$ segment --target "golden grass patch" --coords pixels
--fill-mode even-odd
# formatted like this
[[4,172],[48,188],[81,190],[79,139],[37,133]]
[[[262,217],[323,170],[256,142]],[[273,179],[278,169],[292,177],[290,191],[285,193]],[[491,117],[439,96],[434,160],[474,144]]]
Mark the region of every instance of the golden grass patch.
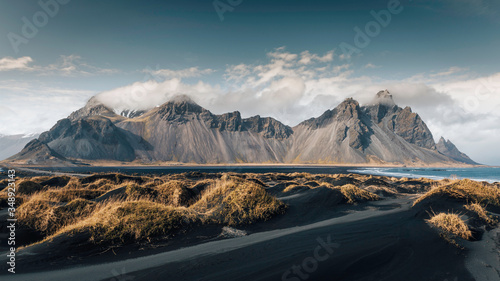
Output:
[[271,196],[260,186],[253,182],[244,180],[240,178],[225,175],[221,179],[216,181],[212,186],[204,190],[201,195],[199,200],[190,207],[202,215],[203,215],[205,220],[209,222],[226,224],[230,225],[247,224],[252,223],[258,220],[265,220],[269,219],[274,215],[283,213],[286,207],[282,202]]
[[353,204],[357,202],[374,201],[378,200],[381,198],[379,196],[368,191],[359,188],[351,184],[347,184],[340,187],[339,188],[341,192],[347,200],[348,205],[349,204]]
[[[65,187],[45,189],[26,196],[28,200],[18,208],[18,218],[20,223],[42,233],[45,237],[43,241],[62,235],[84,234],[89,236],[90,242],[98,244],[115,243],[128,243],[145,240],[150,241],[154,238],[167,238],[194,224],[211,224],[230,225],[247,224],[262,220],[267,220],[273,216],[284,212],[286,206],[280,201],[269,195],[262,186],[252,181],[227,174],[216,180],[199,180],[196,185],[189,179],[178,176],[172,177],[152,178],[142,184],[123,177],[120,181],[114,182],[108,178],[96,177],[91,181],[87,179],[84,185],[78,178],[71,178]],[[92,201],[100,195],[118,189],[122,190],[102,200]]]
[[443,196],[456,199],[460,199],[468,202],[472,202],[490,205],[500,206],[500,189],[493,186],[474,181],[467,179],[456,181],[446,185],[435,187],[423,195],[414,202],[413,206],[423,201],[432,197],[439,196]]
[[454,237],[458,237],[463,239],[468,240],[472,238],[472,233],[467,225],[461,218],[458,214],[446,213],[441,213],[437,214],[433,214],[427,222],[432,226],[440,230],[444,235],[450,237],[448,238]]
[[489,215],[488,214],[488,213],[483,206],[477,203],[472,203],[464,206],[465,209],[474,213],[483,221],[486,223],[491,225],[497,223],[497,221]]

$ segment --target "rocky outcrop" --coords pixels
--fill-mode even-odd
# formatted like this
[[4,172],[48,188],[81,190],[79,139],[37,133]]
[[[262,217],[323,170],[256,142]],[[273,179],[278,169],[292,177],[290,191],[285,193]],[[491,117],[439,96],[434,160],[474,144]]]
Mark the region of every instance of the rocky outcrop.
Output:
[[246,130],[260,134],[266,138],[272,138],[282,140],[286,139],[291,136],[293,132],[292,128],[283,124],[275,119],[268,117],[263,118],[258,115],[243,120],[243,126]]
[[401,137],[409,143],[414,144],[420,147],[435,150],[436,148],[434,139],[430,131],[427,126],[418,114],[412,112],[411,107],[399,108],[394,102],[391,94],[387,90],[379,92],[372,103],[364,108],[364,110],[379,127],[392,132]]
[[432,149],[436,148],[434,140],[432,134],[426,125],[423,121],[418,114],[412,112],[411,107],[406,107],[397,113],[391,124],[390,128],[398,135],[404,138],[408,142],[424,148]]
[[255,116],[245,119],[242,118],[240,112],[237,111],[220,115],[215,115],[195,103],[187,97],[183,96],[181,100],[178,98],[163,105],[157,109],[154,115],[161,116],[161,120],[170,121],[178,123],[185,123],[191,120],[198,119],[203,121],[212,129],[216,129],[220,131],[235,132],[242,132],[246,131],[260,134],[266,138],[271,138],[284,139],[290,136],[294,132],[291,128],[274,119],[269,117],[263,119],[259,116]]
[[467,155],[459,151],[457,147],[450,141],[449,140],[445,140],[442,136],[436,146],[438,151],[442,154],[446,156],[459,162],[475,165],[478,164],[467,156]]

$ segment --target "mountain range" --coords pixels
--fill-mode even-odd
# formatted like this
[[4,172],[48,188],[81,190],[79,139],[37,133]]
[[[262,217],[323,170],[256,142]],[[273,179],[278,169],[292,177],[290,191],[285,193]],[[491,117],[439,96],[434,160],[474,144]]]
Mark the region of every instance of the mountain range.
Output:
[[58,122],[49,130],[27,144],[21,152],[8,159],[9,162],[28,164],[56,164],[86,162],[98,160],[147,163],[166,162],[210,164],[227,163],[273,163],[330,164],[348,163],[359,164],[394,164],[417,165],[442,164],[477,164],[443,138],[436,144],[432,134],[422,119],[408,107],[402,108],[395,104],[391,94],[386,90],[378,93],[370,104],[362,106],[354,99],[348,98],[335,108],[324,112],[321,116],[304,121],[292,128],[272,118],[257,116],[243,119],[238,111],[217,115],[198,105],[186,96],[178,96],[164,104],[143,112],[124,111],[119,114],[98,101],[96,97],[91,98],[85,106]]

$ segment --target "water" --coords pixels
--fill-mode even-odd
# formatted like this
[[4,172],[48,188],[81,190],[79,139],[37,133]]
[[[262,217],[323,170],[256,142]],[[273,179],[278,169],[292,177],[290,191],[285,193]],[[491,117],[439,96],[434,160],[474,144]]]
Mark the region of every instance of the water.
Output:
[[159,166],[158,167],[144,166],[98,167],[94,166],[72,167],[45,167],[33,168],[33,169],[49,171],[81,174],[108,173],[139,174],[173,174],[189,172],[216,173],[224,172],[245,173],[285,173],[304,172],[314,174],[338,174],[340,173],[347,174],[349,169],[354,169],[354,167],[317,166],[235,166],[231,166]]
[[416,168],[408,167],[394,168],[372,167],[346,167],[324,166],[316,166],[163,166],[153,167],[143,166],[135,167],[131,166],[113,167],[97,167],[93,166],[75,167],[40,167],[39,170],[48,170],[58,172],[62,172],[82,174],[105,173],[111,173],[116,172],[126,174],[172,174],[188,172],[216,173],[223,172],[248,173],[285,173],[304,172],[314,174],[332,174],[347,173],[370,174],[374,175],[398,177],[418,178],[423,177],[437,180],[447,178],[467,178],[478,181],[496,182],[500,182],[500,167],[455,168]]
[[379,168],[363,168],[349,169],[348,171],[352,173],[369,174],[373,175],[398,177],[419,178],[423,177],[438,180],[448,178],[453,178],[464,179],[466,178],[477,181],[484,181],[492,183],[495,182],[500,182],[500,167],[485,167],[463,168],[410,168],[406,167],[402,168]]

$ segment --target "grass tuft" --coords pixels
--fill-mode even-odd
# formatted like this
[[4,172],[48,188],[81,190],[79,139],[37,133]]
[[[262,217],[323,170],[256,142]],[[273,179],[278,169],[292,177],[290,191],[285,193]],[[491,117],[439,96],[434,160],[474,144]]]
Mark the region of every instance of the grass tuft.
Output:
[[487,212],[483,206],[477,203],[470,203],[472,204],[465,205],[464,208],[469,211],[472,212],[478,216],[480,220],[490,225],[496,224],[498,222],[490,216]]
[[468,240],[472,238],[472,233],[467,225],[461,218],[458,214],[446,213],[441,213],[437,214],[433,214],[427,222],[432,226],[440,230],[445,236],[449,238],[458,237],[463,239]]
[[380,199],[381,198],[377,195],[365,190],[359,188],[351,184],[347,184],[340,187],[339,188],[341,192],[344,196],[347,201],[348,204],[353,204],[358,202],[375,201]]
[[224,175],[221,179],[216,181],[212,186],[203,191],[200,198],[191,208],[199,213],[204,215],[207,222],[220,223],[229,225],[248,224],[260,220],[266,220],[275,215],[284,213],[286,206],[280,201],[271,196],[260,186],[254,182],[235,177],[231,177]]

